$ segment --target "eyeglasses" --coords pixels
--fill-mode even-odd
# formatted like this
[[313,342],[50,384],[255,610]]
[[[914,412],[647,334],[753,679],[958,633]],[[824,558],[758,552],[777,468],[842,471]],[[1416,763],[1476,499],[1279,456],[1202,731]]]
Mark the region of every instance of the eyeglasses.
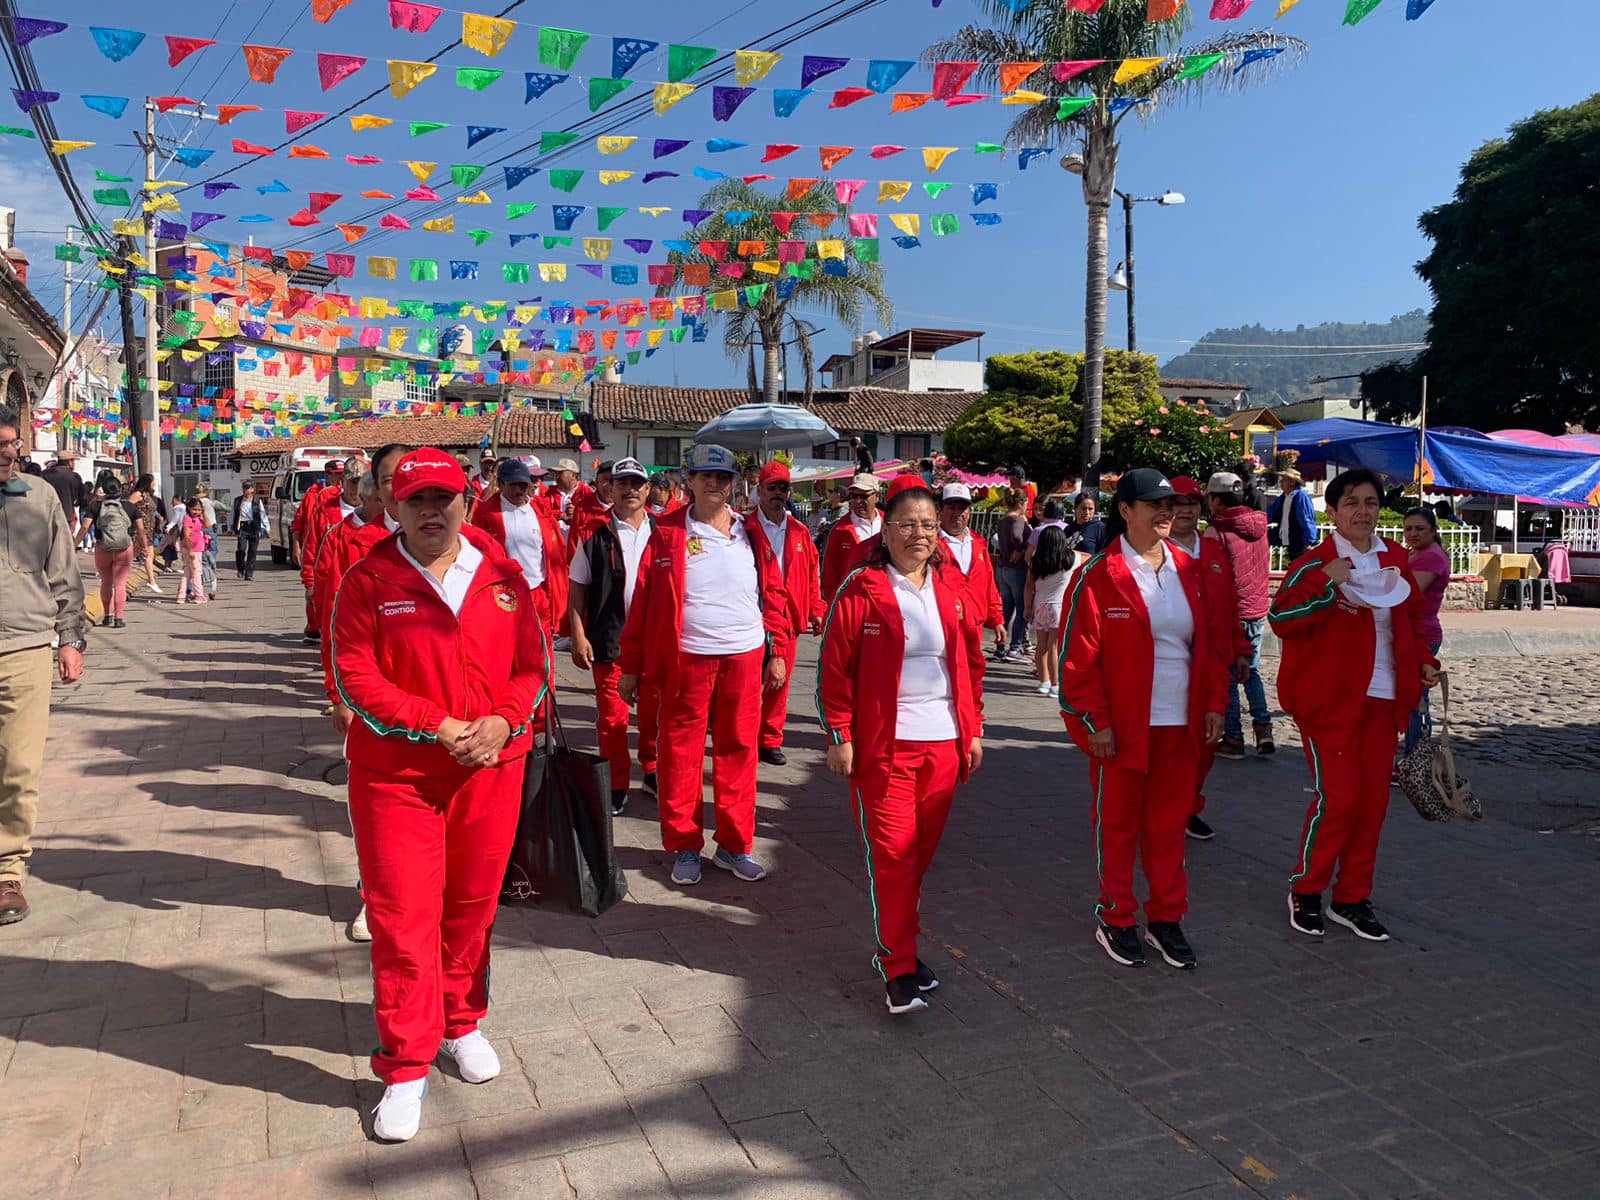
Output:
[[938,526],[936,522],[901,521],[892,523],[893,528],[903,536],[909,537],[919,534],[931,537],[937,534]]
[[770,491],[776,494],[789,494],[792,490],[791,483],[775,482],[763,485]]
[[4,448],[20,454],[24,449],[24,442],[20,437],[6,442],[0,442],[0,448]]

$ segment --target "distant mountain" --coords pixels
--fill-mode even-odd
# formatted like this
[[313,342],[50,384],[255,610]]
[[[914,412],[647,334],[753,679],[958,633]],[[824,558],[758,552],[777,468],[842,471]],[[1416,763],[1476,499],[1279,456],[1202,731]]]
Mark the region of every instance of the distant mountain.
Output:
[[1338,351],[1331,347],[1366,347],[1417,344],[1426,340],[1429,316],[1421,308],[1380,323],[1330,323],[1287,330],[1269,330],[1260,325],[1210,331],[1187,352],[1161,366],[1163,378],[1204,378],[1250,385],[1254,402],[1263,405],[1306,399],[1321,395],[1354,395],[1360,382],[1353,378],[1320,385],[1310,382],[1316,378],[1353,375],[1388,361],[1411,359],[1415,352]]

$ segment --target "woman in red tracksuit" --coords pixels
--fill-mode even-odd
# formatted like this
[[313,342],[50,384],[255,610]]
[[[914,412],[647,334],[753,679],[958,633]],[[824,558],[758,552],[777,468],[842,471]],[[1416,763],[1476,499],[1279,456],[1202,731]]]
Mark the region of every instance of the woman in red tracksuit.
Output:
[[1291,928],[1310,936],[1323,937],[1322,892],[1333,883],[1330,917],[1367,940],[1385,941],[1389,935],[1374,913],[1370,898],[1378,847],[1389,800],[1391,771],[1398,739],[1426,688],[1436,683],[1438,665],[1422,631],[1423,602],[1410,571],[1408,551],[1375,535],[1383,495],[1380,477],[1360,467],[1343,473],[1329,483],[1325,496],[1334,531],[1291,565],[1268,617],[1283,646],[1278,685],[1280,702],[1301,731],[1312,773],[1314,796],[1307,812],[1288,903]]
[[499,1058],[477,1027],[486,1012],[490,933],[517,823],[532,716],[543,701],[549,676],[549,646],[519,566],[478,530],[464,529],[466,476],[451,456],[429,447],[402,457],[392,485],[402,532],[380,544],[345,576],[335,597],[332,629],[335,682],[340,699],[356,715],[347,739],[350,805],[370,929],[375,1012],[380,1041],[371,1066],[388,1087],[374,1114],[374,1132],[384,1140],[407,1140],[416,1134],[430,1066],[441,1049],[454,1060],[466,1082],[483,1083],[500,1073]]
[[957,783],[965,781],[982,761],[982,686],[985,668],[980,624],[983,614],[973,610],[965,588],[939,569],[939,521],[933,495],[920,481],[891,493],[883,518],[881,545],[846,577],[830,607],[823,633],[817,707],[829,741],[828,768],[849,779],[853,806],[864,844],[877,945],[874,963],[885,982],[888,1011],[899,1015],[926,1006],[921,994],[939,987],[936,975],[916,956],[921,885],[939,844]]
[[[520,563],[532,592],[538,614],[545,627],[553,631],[565,623],[569,596],[569,556],[567,544],[554,513],[535,497],[536,482],[527,464],[515,459],[506,459],[497,470],[498,491],[477,504],[470,518],[472,526],[490,535],[508,555]],[[519,523],[514,537],[508,537],[508,519]]]
[[727,448],[704,444],[693,447],[686,458],[693,504],[656,521],[641,564],[620,646],[618,692],[624,703],[633,704],[643,677],[659,691],[658,795],[664,848],[675,855],[671,879],[683,887],[701,882],[704,747],[709,722],[712,740],[712,781],[716,818],[714,865],[752,883],[766,876],[753,854],[761,693],[784,685],[791,628],[782,569],[758,521],[748,520],[729,506],[737,461]]
[[1060,697],[1064,720],[1077,745],[1089,755],[1100,890],[1096,939],[1111,959],[1126,966],[1143,966],[1133,885],[1134,859],[1140,853],[1148,886],[1146,941],[1173,967],[1191,970],[1197,962],[1179,924],[1186,913],[1185,828],[1194,806],[1200,753],[1221,736],[1233,642],[1221,625],[1203,564],[1165,540],[1171,529],[1173,489],[1159,471],[1136,468],[1119,479],[1105,549],[1079,571],[1063,619]]

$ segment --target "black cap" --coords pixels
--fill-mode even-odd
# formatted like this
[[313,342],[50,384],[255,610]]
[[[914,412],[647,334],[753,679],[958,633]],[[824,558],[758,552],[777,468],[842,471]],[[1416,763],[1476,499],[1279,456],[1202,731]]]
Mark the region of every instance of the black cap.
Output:
[[1154,502],[1174,497],[1176,493],[1169,481],[1160,471],[1152,468],[1139,468],[1124,473],[1117,483],[1115,498],[1117,503],[1139,501]]

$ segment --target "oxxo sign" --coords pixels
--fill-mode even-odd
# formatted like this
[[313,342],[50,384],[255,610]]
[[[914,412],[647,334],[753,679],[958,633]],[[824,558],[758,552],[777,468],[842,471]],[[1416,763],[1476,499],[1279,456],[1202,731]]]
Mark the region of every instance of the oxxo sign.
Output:
[[271,475],[280,467],[280,458],[278,454],[248,455],[248,474],[257,475]]

